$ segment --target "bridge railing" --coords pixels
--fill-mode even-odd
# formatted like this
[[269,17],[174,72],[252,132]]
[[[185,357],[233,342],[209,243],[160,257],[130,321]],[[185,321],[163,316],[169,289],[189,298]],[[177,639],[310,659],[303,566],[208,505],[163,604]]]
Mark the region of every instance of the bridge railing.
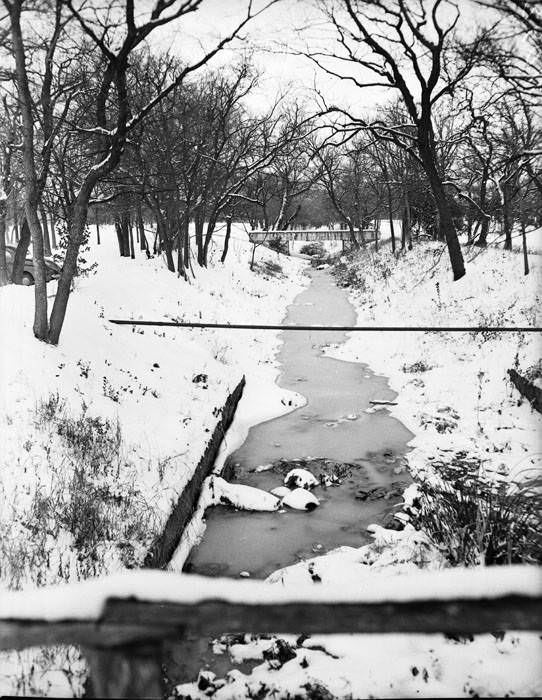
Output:
[[510,630],[542,630],[542,568],[515,566],[471,569],[450,569],[416,574],[374,578],[374,586],[344,585],[339,589],[321,584],[291,588],[262,582],[212,578],[147,570],[122,574],[89,581],[22,592],[4,592],[0,599],[0,649],[9,650],[60,644],[76,644],[81,646],[89,664],[91,694],[103,697],[162,697],[165,690],[162,666],[164,645],[192,637],[206,637],[228,632],[274,633],[278,634],[345,633],[439,633],[472,634]]
[[[352,240],[352,233],[348,230],[326,229],[316,230],[312,229],[310,230],[269,230],[253,231],[249,232],[249,237],[252,243],[264,242],[279,238],[284,242],[305,241],[343,241],[347,242]],[[353,235],[357,242],[362,243],[369,243],[374,242],[376,234],[374,227],[365,229],[356,230]]]

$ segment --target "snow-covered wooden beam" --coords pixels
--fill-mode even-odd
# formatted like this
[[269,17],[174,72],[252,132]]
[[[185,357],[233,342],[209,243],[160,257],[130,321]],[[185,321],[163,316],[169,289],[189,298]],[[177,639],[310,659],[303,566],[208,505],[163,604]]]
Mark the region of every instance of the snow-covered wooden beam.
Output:
[[[264,242],[279,238],[284,242],[297,241],[324,241],[328,240],[347,241],[352,241],[352,235],[349,230],[324,229],[320,230],[273,230],[251,231],[248,236],[253,243],[260,242]],[[375,237],[375,229],[371,228],[369,229],[358,230],[354,232],[354,238],[359,242],[369,243],[374,241]]]
[[516,566],[468,569],[449,569],[408,575],[375,577],[374,588],[345,585],[339,589],[321,584],[292,588],[255,581],[213,578],[159,571],[128,572],[88,581],[20,592],[2,592],[0,599],[0,648],[5,649],[38,643],[47,644],[65,640],[95,643],[106,628],[111,635],[111,646],[137,639],[175,636],[180,630],[196,630],[204,635],[225,631],[278,632],[435,632],[444,631],[483,632],[499,629],[542,629],[542,569],[538,567]]
[[372,587],[346,584],[339,589],[318,583],[292,588],[264,582],[214,578],[147,570],[125,573],[79,583],[18,592],[3,592],[0,596],[0,650],[65,643],[81,645],[89,661],[93,693],[106,697],[161,697],[164,691],[161,664],[162,644],[183,640],[187,635],[205,637],[225,632],[318,633],[389,633],[394,632],[467,634],[506,630],[542,630],[542,568],[517,566],[485,568],[441,570],[410,575],[376,576]]

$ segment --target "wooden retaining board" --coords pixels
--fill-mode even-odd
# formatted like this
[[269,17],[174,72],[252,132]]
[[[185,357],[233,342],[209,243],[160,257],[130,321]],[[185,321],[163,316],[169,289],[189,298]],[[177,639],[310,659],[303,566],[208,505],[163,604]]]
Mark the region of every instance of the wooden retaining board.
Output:
[[149,550],[144,561],[144,567],[151,568],[163,568],[167,566],[179,543],[183,532],[195,511],[203,482],[207,476],[211,474],[222,440],[232,421],[238,404],[243,392],[245,384],[245,376],[239,383],[228,397],[223,408],[221,417],[214,430],[210,440],[196,468],[192,477],[184,489],[172,511],[165,525],[163,532],[155,541]]

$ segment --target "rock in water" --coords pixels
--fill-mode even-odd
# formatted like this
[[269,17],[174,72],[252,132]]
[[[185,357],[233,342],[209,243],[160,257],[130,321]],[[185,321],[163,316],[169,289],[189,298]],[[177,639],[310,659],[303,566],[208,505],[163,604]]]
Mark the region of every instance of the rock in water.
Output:
[[294,509],[310,511],[314,510],[319,504],[319,500],[308,490],[301,488],[297,488],[292,491],[283,499],[282,504]]
[[274,488],[269,492],[272,494],[282,499],[288,495],[291,491],[290,489],[284,486],[280,486],[275,488]]
[[218,476],[211,476],[209,482],[209,487],[212,497],[212,505],[229,505],[242,510],[259,511],[275,511],[279,509],[280,505],[280,499],[266,491],[253,487],[247,485],[230,483]]
[[308,470],[301,468],[295,468],[290,470],[284,478],[284,485],[291,488],[310,489],[320,484],[317,478]]

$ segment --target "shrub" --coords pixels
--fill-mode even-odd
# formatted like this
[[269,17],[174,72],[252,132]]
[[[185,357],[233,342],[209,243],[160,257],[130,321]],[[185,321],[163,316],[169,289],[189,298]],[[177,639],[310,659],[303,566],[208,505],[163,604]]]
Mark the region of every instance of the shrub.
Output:
[[427,532],[437,544],[443,548],[448,559],[452,565],[494,565],[519,563],[540,564],[542,560],[542,478],[515,483],[496,482],[480,475],[480,461],[457,452],[451,462],[432,461],[432,465],[438,475],[437,482],[425,481],[420,484],[419,512],[414,516],[414,524]]
[[276,252],[288,255],[289,254],[289,250],[287,241],[283,241],[283,240],[280,236],[276,238],[272,238],[266,242],[267,247]]
[[409,365],[403,365],[402,370],[405,373],[420,373],[429,371],[432,367],[423,360],[419,360]]
[[275,277],[284,277],[283,268],[279,263],[272,261],[265,261],[257,263],[253,266],[253,271],[267,278],[267,279]]

